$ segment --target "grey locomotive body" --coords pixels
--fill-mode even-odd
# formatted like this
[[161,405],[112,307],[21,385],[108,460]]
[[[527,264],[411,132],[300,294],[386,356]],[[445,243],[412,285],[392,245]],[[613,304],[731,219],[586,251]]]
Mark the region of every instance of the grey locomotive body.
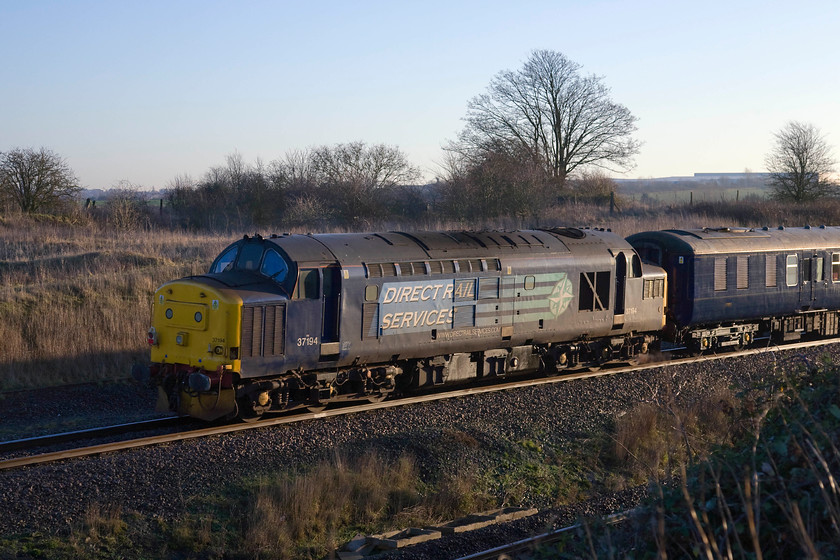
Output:
[[339,400],[382,398],[396,388],[410,389],[460,380],[538,370],[554,370],[581,363],[593,365],[646,352],[663,324],[666,279],[663,269],[643,263],[631,245],[610,231],[557,228],[506,232],[440,232],[290,235],[242,238],[220,254],[208,274],[165,284],[156,296],[162,304],[179,293],[198,290],[225,314],[208,311],[201,324],[208,338],[216,325],[226,322],[225,332],[238,331],[238,336],[213,336],[230,344],[217,346],[211,371],[200,358],[181,358],[181,363],[166,363],[185,349],[174,342],[185,324],[154,311],[152,370],[171,408],[207,419],[234,413],[247,417],[298,406],[317,406]]

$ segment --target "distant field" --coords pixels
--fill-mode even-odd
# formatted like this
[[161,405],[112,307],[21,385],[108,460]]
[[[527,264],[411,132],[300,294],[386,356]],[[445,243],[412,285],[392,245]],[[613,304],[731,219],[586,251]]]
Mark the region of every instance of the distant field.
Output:
[[750,198],[767,199],[768,195],[766,189],[760,188],[700,188],[698,189],[683,189],[634,191],[622,191],[625,197],[633,201],[654,201],[666,204],[676,203],[683,204],[694,202],[732,202]]

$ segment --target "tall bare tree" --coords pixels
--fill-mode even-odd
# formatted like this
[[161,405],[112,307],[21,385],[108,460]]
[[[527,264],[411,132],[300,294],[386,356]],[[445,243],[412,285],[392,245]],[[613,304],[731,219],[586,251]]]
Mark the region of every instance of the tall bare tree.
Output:
[[15,148],[7,152],[0,153],[0,190],[24,212],[31,213],[56,209],[60,204],[73,198],[79,192],[78,180],[70,167],[64,159],[42,146],[38,151],[31,148]]
[[557,51],[537,50],[532,52],[522,68],[516,71],[502,71],[493,78],[486,93],[475,97],[469,102],[465,128],[449,148],[477,162],[487,153],[524,154],[543,167],[548,175],[562,183],[570,173],[582,166],[594,166],[614,170],[627,170],[633,166],[632,158],[639,152],[639,143],[631,138],[636,129],[636,119],[626,107],[613,101],[601,77],[580,75],[580,66]]
[[836,189],[830,178],[836,162],[833,157],[831,148],[818,128],[811,124],[793,121],[787,123],[783,128],[774,134],[775,144],[764,160],[770,176],[770,184],[775,199],[799,202],[816,199],[833,193]]
[[366,223],[370,219],[383,216],[387,212],[388,198],[391,190],[398,185],[409,183],[416,180],[420,174],[417,168],[410,164],[407,157],[399,148],[380,144],[369,146],[360,140],[350,143],[316,147],[311,152],[313,170],[322,196],[330,201],[330,205],[335,209],[335,216],[348,223],[359,225]]

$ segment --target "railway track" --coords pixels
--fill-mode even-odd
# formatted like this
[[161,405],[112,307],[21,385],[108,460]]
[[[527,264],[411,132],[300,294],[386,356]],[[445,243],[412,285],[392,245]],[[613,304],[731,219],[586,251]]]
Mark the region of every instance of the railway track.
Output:
[[[266,419],[253,423],[242,423],[203,427],[195,430],[145,437],[124,441],[100,444],[3,460],[0,460],[0,470],[10,469],[155,445],[276,426],[312,420],[452,398],[459,398],[480,394],[570,381],[690,363],[764,354],[771,354],[778,350],[791,350],[835,344],[839,341],[835,339],[788,344],[781,347],[769,346],[706,356],[668,359],[641,364],[606,367],[597,371],[583,370],[548,377],[528,378],[490,385],[469,387],[450,391],[407,397],[375,403],[351,406]],[[67,442],[74,433],[94,432],[93,430],[28,439],[46,441],[52,438],[64,438]],[[26,440],[18,440],[3,445],[25,445]]]
[[180,424],[183,419],[175,416],[134,422],[110,426],[98,427],[20,439],[0,442],[0,455],[10,452],[23,450],[27,451],[46,447],[68,442],[84,440],[93,440],[100,438],[109,437],[174,426]]

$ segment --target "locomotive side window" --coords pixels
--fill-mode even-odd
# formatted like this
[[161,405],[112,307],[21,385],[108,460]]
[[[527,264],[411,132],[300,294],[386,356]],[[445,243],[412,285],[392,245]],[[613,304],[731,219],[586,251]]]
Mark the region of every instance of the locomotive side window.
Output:
[[299,275],[297,285],[296,284],[293,299],[318,299],[320,296],[319,290],[320,286],[318,269],[301,269]]
[[636,278],[640,278],[642,275],[642,270],[641,261],[639,255],[634,253],[632,256],[631,267],[631,277]]
[[[210,269],[210,273],[219,273],[233,269],[233,264],[237,256],[239,247],[236,245],[227,250],[220,256],[216,260]],[[840,257],[840,253],[836,256]]]
[[527,290],[533,290],[535,287],[535,277],[533,276],[526,276],[524,282],[524,289]]
[[797,255],[787,255],[786,260],[786,286],[796,286],[798,283],[798,259]]
[[264,275],[280,283],[284,281],[288,272],[288,266],[285,260],[273,249],[270,249],[266,251],[260,271]]
[[832,253],[831,268],[831,278],[833,282],[840,282],[840,253]]
[[368,285],[365,289],[365,302],[374,302],[378,300],[379,294],[379,285]]

